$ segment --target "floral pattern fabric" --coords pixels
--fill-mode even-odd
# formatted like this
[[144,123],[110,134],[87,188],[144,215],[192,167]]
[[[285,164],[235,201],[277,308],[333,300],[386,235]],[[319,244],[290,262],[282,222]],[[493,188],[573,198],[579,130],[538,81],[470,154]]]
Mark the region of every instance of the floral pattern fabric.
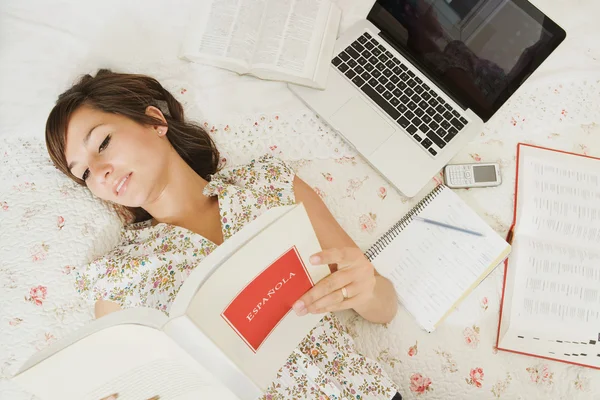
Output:
[[[31,119],[22,117],[40,111],[29,102],[6,102],[9,111],[0,123],[0,209],[0,399],[39,400],[9,380],[30,356],[78,330],[93,318],[93,305],[77,293],[73,284],[75,274],[91,260],[112,250],[120,240],[121,223],[100,201],[59,173],[51,164],[39,129],[29,130]],[[243,165],[267,152],[284,160],[318,193],[341,225],[364,251],[420,198],[405,199],[320,119],[289,94],[285,86],[207,68],[201,74],[209,89],[167,65],[158,66],[143,59],[138,65],[127,64],[130,71],[146,72],[158,78],[183,102],[188,117],[201,121],[216,142],[226,165]],[[376,361],[400,388],[404,400],[568,399],[573,400],[600,400],[600,371],[496,350],[495,345],[504,268],[498,268],[473,291],[434,333],[425,333],[401,307],[394,321],[386,325],[370,324],[352,312],[335,313],[359,351]],[[473,141],[460,151],[452,162],[500,162],[504,182],[499,187],[456,191],[464,200],[502,236],[509,230],[513,215],[516,143],[525,142],[600,158],[600,42],[585,40],[598,35],[600,2],[585,0],[579,7],[545,0],[538,5],[551,15],[561,16],[559,23],[568,29],[568,38],[496,114]],[[362,18],[371,5],[356,6],[360,0],[337,1],[344,11],[340,32]],[[55,100],[56,80],[34,80],[37,92],[21,87],[6,93],[37,93],[49,103]],[[38,40],[59,38],[41,31],[37,37],[12,12],[0,15],[1,22]],[[53,51],[52,58],[34,67],[41,74],[49,63],[63,63]],[[17,10],[27,17],[32,13],[28,6]],[[58,22],[63,29],[65,21],[46,20],[47,26]],[[442,180],[439,174],[425,191]],[[64,3],[64,8],[75,8],[75,3]],[[251,99],[233,103],[220,100]],[[187,112],[192,106],[203,112]],[[233,86],[237,96],[231,96]]]
[[[92,262],[75,274],[76,290],[92,301],[102,299],[116,302],[124,308],[137,307],[151,307],[167,313],[179,289],[194,268],[198,267],[203,259],[218,246],[200,235],[183,228],[162,223],[152,226],[149,220],[141,223],[133,224],[123,229],[119,245],[109,253]],[[380,399],[390,399],[398,390],[376,362],[367,359],[358,353],[351,338],[334,315],[326,315],[301,343],[296,351],[292,353],[263,398],[268,399]],[[286,163],[269,156],[265,156],[244,166],[224,168],[213,176],[203,192],[206,196],[218,196],[223,237],[226,240],[265,211],[273,207],[295,204],[293,186],[294,172]]]

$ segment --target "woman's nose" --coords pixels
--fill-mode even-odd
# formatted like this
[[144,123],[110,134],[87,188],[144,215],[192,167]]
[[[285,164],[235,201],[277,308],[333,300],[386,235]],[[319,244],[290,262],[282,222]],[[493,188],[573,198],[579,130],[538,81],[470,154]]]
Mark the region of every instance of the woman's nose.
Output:
[[113,171],[113,166],[109,163],[98,163],[95,167],[95,174],[93,174],[97,177],[98,183],[99,183],[103,184],[110,180],[109,179]]

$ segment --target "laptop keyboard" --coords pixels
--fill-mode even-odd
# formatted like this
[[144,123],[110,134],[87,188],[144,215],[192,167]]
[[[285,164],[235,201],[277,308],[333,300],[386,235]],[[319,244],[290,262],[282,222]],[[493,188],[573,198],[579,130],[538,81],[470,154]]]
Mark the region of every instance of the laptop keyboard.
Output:
[[332,64],[358,87],[425,149],[433,156],[437,155],[439,150],[445,147],[468,122],[404,64],[369,34],[365,33],[332,60]]

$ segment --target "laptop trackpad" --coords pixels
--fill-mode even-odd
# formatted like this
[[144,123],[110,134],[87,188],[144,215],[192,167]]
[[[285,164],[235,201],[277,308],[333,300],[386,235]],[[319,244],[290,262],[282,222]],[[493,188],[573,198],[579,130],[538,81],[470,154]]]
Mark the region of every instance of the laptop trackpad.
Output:
[[387,122],[362,99],[359,97],[353,97],[340,108],[330,119],[333,127],[337,130],[359,151],[364,155],[368,155],[375,151],[388,137],[394,133],[395,129]]

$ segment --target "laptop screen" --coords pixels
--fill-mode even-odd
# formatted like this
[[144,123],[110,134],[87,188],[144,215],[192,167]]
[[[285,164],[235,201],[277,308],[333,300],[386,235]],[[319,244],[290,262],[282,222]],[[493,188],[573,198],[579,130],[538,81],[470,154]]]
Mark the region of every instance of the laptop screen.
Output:
[[465,109],[470,108],[486,122],[509,97],[557,46],[565,38],[565,32],[531,4],[523,0],[377,0],[367,18],[382,31],[380,35],[406,57],[414,63],[443,90]]

